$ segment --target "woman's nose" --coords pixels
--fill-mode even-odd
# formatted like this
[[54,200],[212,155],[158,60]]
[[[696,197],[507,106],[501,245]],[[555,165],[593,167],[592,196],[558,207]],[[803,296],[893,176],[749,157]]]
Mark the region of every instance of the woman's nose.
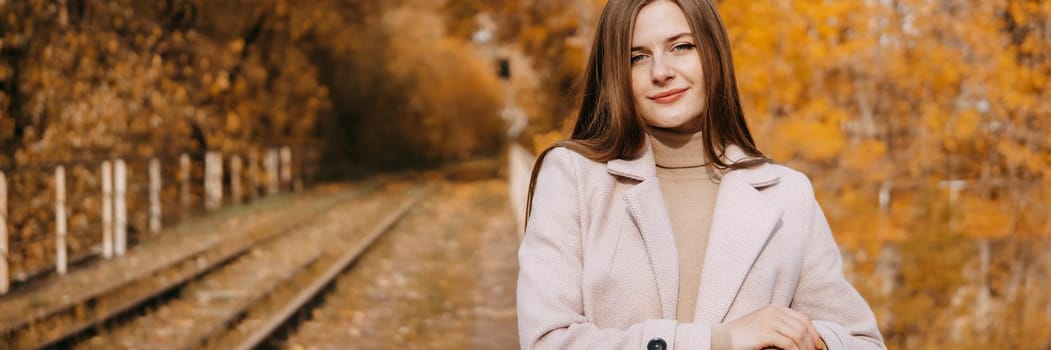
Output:
[[666,57],[660,57],[654,56],[652,62],[653,64],[651,68],[651,80],[656,85],[662,85],[675,76],[675,73],[673,68],[668,61]]

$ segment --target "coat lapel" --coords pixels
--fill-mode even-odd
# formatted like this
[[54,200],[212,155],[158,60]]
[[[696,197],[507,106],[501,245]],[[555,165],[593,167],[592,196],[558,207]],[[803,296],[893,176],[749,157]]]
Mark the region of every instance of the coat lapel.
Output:
[[651,150],[648,145],[644,149],[642,155],[634,159],[618,159],[607,162],[608,172],[613,175],[629,178],[640,182],[625,191],[624,196],[629,212],[641,235],[654,276],[657,289],[662,317],[675,319],[677,311],[678,289],[678,259],[671,225],[660,188],[660,183],[656,176],[656,169]]
[[654,276],[660,301],[660,306],[663,318],[676,318],[677,308],[679,276],[676,247],[670,222],[657,179],[655,177],[646,180],[627,190],[624,196],[631,215],[640,231]]
[[753,170],[737,170],[726,173],[723,178],[718,193],[698,293],[698,299],[694,321],[715,324],[723,322],[746,277],[780,221],[782,211],[768,203],[756,188],[776,184],[778,178],[760,167]]

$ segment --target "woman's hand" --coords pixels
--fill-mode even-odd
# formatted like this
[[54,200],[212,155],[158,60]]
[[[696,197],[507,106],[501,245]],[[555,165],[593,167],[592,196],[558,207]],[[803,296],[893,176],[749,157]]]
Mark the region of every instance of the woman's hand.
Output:
[[780,305],[769,305],[727,324],[735,349],[749,350],[764,349],[771,347],[786,350],[806,350],[823,349],[824,345],[809,318],[798,312]]

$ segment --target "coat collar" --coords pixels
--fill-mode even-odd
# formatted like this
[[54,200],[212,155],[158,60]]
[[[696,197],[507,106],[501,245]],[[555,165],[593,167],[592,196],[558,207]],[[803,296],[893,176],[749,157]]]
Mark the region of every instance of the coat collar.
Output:
[[[647,138],[641,155],[633,159],[615,159],[607,162],[607,171],[613,175],[629,178],[640,182],[650,178],[656,178],[656,167],[652,149]],[[763,188],[777,184],[780,178],[778,174],[765,165],[750,169],[738,169],[727,172],[727,174],[734,173],[749,184],[756,188]],[[728,145],[722,158],[730,163],[735,163],[746,160],[751,159],[738,145]]]
[[[782,212],[767,201],[757,190],[779,183],[779,175],[768,164],[754,168],[729,171],[722,177],[714,211],[700,284],[695,320],[699,322],[720,323],[726,315],[746,276],[779,222]],[[641,157],[629,160],[617,159],[606,163],[609,174],[633,179],[640,182],[625,191],[624,197],[631,215],[641,234],[654,275],[663,318],[676,318],[678,295],[678,257],[670,219],[662,195],[651,148],[647,142]],[[726,150],[723,158],[735,162],[748,158],[739,147],[731,145]]]

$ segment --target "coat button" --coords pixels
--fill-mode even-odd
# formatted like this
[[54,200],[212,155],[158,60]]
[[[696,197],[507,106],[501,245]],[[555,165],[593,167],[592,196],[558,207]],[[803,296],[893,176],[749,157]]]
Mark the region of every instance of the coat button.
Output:
[[647,345],[647,350],[667,350],[667,344],[665,340],[661,338],[655,338],[651,340],[650,340]]

